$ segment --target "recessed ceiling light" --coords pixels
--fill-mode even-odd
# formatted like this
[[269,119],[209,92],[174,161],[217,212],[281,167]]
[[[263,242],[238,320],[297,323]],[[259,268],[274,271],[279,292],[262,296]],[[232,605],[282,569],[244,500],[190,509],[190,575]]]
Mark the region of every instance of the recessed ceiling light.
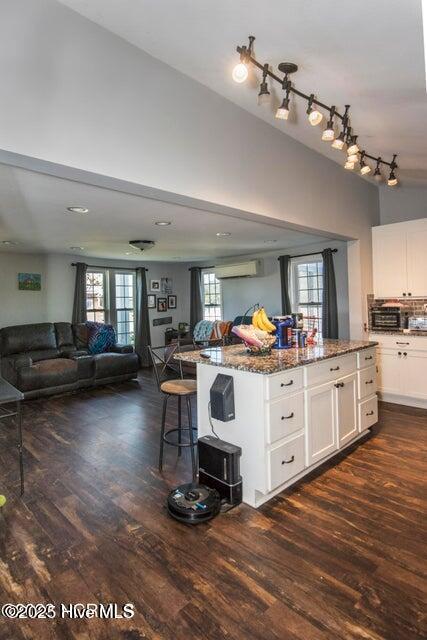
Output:
[[84,247],[78,246],[71,246],[70,249],[74,251],[75,249],[75,251],[84,250]]
[[218,237],[227,237],[231,236],[231,233],[227,232],[217,232],[216,235]]
[[269,240],[264,240],[264,243],[268,244],[272,244],[277,242],[277,239],[267,239]]
[[170,226],[172,223],[169,221],[157,221],[156,223],[155,221],[155,225],[160,226]]
[[18,244],[18,243],[14,241],[13,241],[6,240],[2,241],[2,244],[6,246],[14,246]]
[[140,252],[130,251],[126,252],[125,251],[125,255],[140,255]]
[[74,213],[84,214],[89,212],[89,208],[82,206],[69,206],[68,208],[67,206],[67,211]]

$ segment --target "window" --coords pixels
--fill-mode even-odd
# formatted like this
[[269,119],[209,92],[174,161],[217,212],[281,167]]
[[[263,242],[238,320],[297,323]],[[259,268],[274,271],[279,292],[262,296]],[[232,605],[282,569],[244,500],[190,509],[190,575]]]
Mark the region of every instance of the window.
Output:
[[323,261],[321,256],[314,256],[311,258],[302,258],[292,260],[292,280],[291,284],[292,294],[292,305],[294,312],[304,314],[304,330],[310,330],[317,327],[320,336],[322,332],[322,304],[323,282]]
[[205,271],[202,273],[203,295],[204,319],[207,320],[213,321],[222,319],[221,281],[216,278],[214,271]]
[[111,269],[100,269],[87,272],[86,279],[87,320],[91,321],[111,323],[115,328],[118,342],[126,344],[134,344],[135,335],[135,276],[134,272],[118,271]]

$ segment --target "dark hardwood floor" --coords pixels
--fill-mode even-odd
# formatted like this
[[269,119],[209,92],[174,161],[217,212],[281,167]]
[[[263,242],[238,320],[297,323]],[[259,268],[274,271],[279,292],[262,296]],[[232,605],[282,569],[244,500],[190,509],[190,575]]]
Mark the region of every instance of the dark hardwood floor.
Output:
[[373,434],[345,456],[324,465],[318,472],[292,490],[288,490],[257,511],[245,505],[193,529],[169,519],[163,504],[170,487],[191,477],[188,451],[178,460],[175,449],[167,447],[163,477],[156,471],[161,404],[150,374],[140,376],[140,387],[134,382],[24,404],[25,433],[26,493],[22,500],[18,497],[19,479],[13,428],[0,425],[0,489],[9,499],[0,516],[0,602],[134,603],[137,615],[131,620],[0,620],[0,640],[38,639],[199,640],[340,640],[406,640],[426,638],[426,582],[425,459],[427,435],[427,411],[383,404],[380,421]]

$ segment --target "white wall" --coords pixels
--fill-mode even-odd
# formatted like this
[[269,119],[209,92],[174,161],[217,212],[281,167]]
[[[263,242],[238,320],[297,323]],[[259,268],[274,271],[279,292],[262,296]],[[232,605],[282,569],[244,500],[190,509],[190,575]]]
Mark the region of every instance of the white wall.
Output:
[[379,188],[380,206],[380,224],[388,224],[423,218],[427,218],[427,188],[417,187],[408,187],[400,186],[394,189],[384,186]]
[[296,255],[309,252],[320,252],[327,247],[338,248],[338,252],[334,254],[334,260],[337,290],[339,333],[339,337],[345,339],[349,337],[349,309],[348,286],[347,247],[346,242],[332,241],[325,241],[324,243],[312,244],[305,246],[273,252],[257,254],[245,258],[237,257],[221,261],[215,263],[237,263],[247,259],[258,258],[262,261],[262,271],[260,276],[252,278],[238,279],[226,279],[221,281],[222,285],[223,315],[224,319],[233,320],[236,316],[241,315],[252,305],[258,302],[265,307],[269,315],[277,315],[281,313],[280,275],[278,259],[278,255]]
[[351,333],[359,337],[366,314],[366,294],[372,290],[371,245],[370,227],[379,223],[378,188],[309,149],[203,86],[155,59],[53,0],[5,0],[2,4],[2,19],[0,24],[0,101],[2,108],[2,147],[6,150],[193,197],[295,224],[356,239],[349,251]]
[[[96,265],[104,265],[114,267],[135,267],[139,264],[124,261],[95,259],[78,256],[53,254],[45,255],[36,255],[0,253],[0,327],[17,324],[24,324],[38,322],[71,322],[75,281],[75,269],[70,263],[80,260]],[[147,280],[158,279],[163,276],[173,278],[173,293],[177,295],[177,309],[159,313],[155,310],[150,310],[150,326],[153,345],[164,343],[164,331],[169,326],[177,327],[179,321],[189,322],[189,285],[190,279],[187,265],[172,263],[149,263],[148,267]],[[17,272],[33,272],[42,274],[42,292],[19,291],[17,285]],[[173,324],[153,327],[152,320],[157,317],[173,316]]]
[[[0,327],[16,324],[46,322],[47,314],[46,306],[47,292],[46,280],[47,272],[45,256],[39,255],[16,254],[7,252],[0,254]],[[41,274],[41,291],[23,291],[18,289],[18,276],[19,272]]]

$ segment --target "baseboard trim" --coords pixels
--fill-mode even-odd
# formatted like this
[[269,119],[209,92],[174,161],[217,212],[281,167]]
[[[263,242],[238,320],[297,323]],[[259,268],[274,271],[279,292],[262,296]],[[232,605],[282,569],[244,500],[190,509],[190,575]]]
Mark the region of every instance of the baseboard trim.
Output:
[[419,408],[427,409],[427,400],[425,400],[394,394],[378,392],[379,399],[382,401],[397,404]]

